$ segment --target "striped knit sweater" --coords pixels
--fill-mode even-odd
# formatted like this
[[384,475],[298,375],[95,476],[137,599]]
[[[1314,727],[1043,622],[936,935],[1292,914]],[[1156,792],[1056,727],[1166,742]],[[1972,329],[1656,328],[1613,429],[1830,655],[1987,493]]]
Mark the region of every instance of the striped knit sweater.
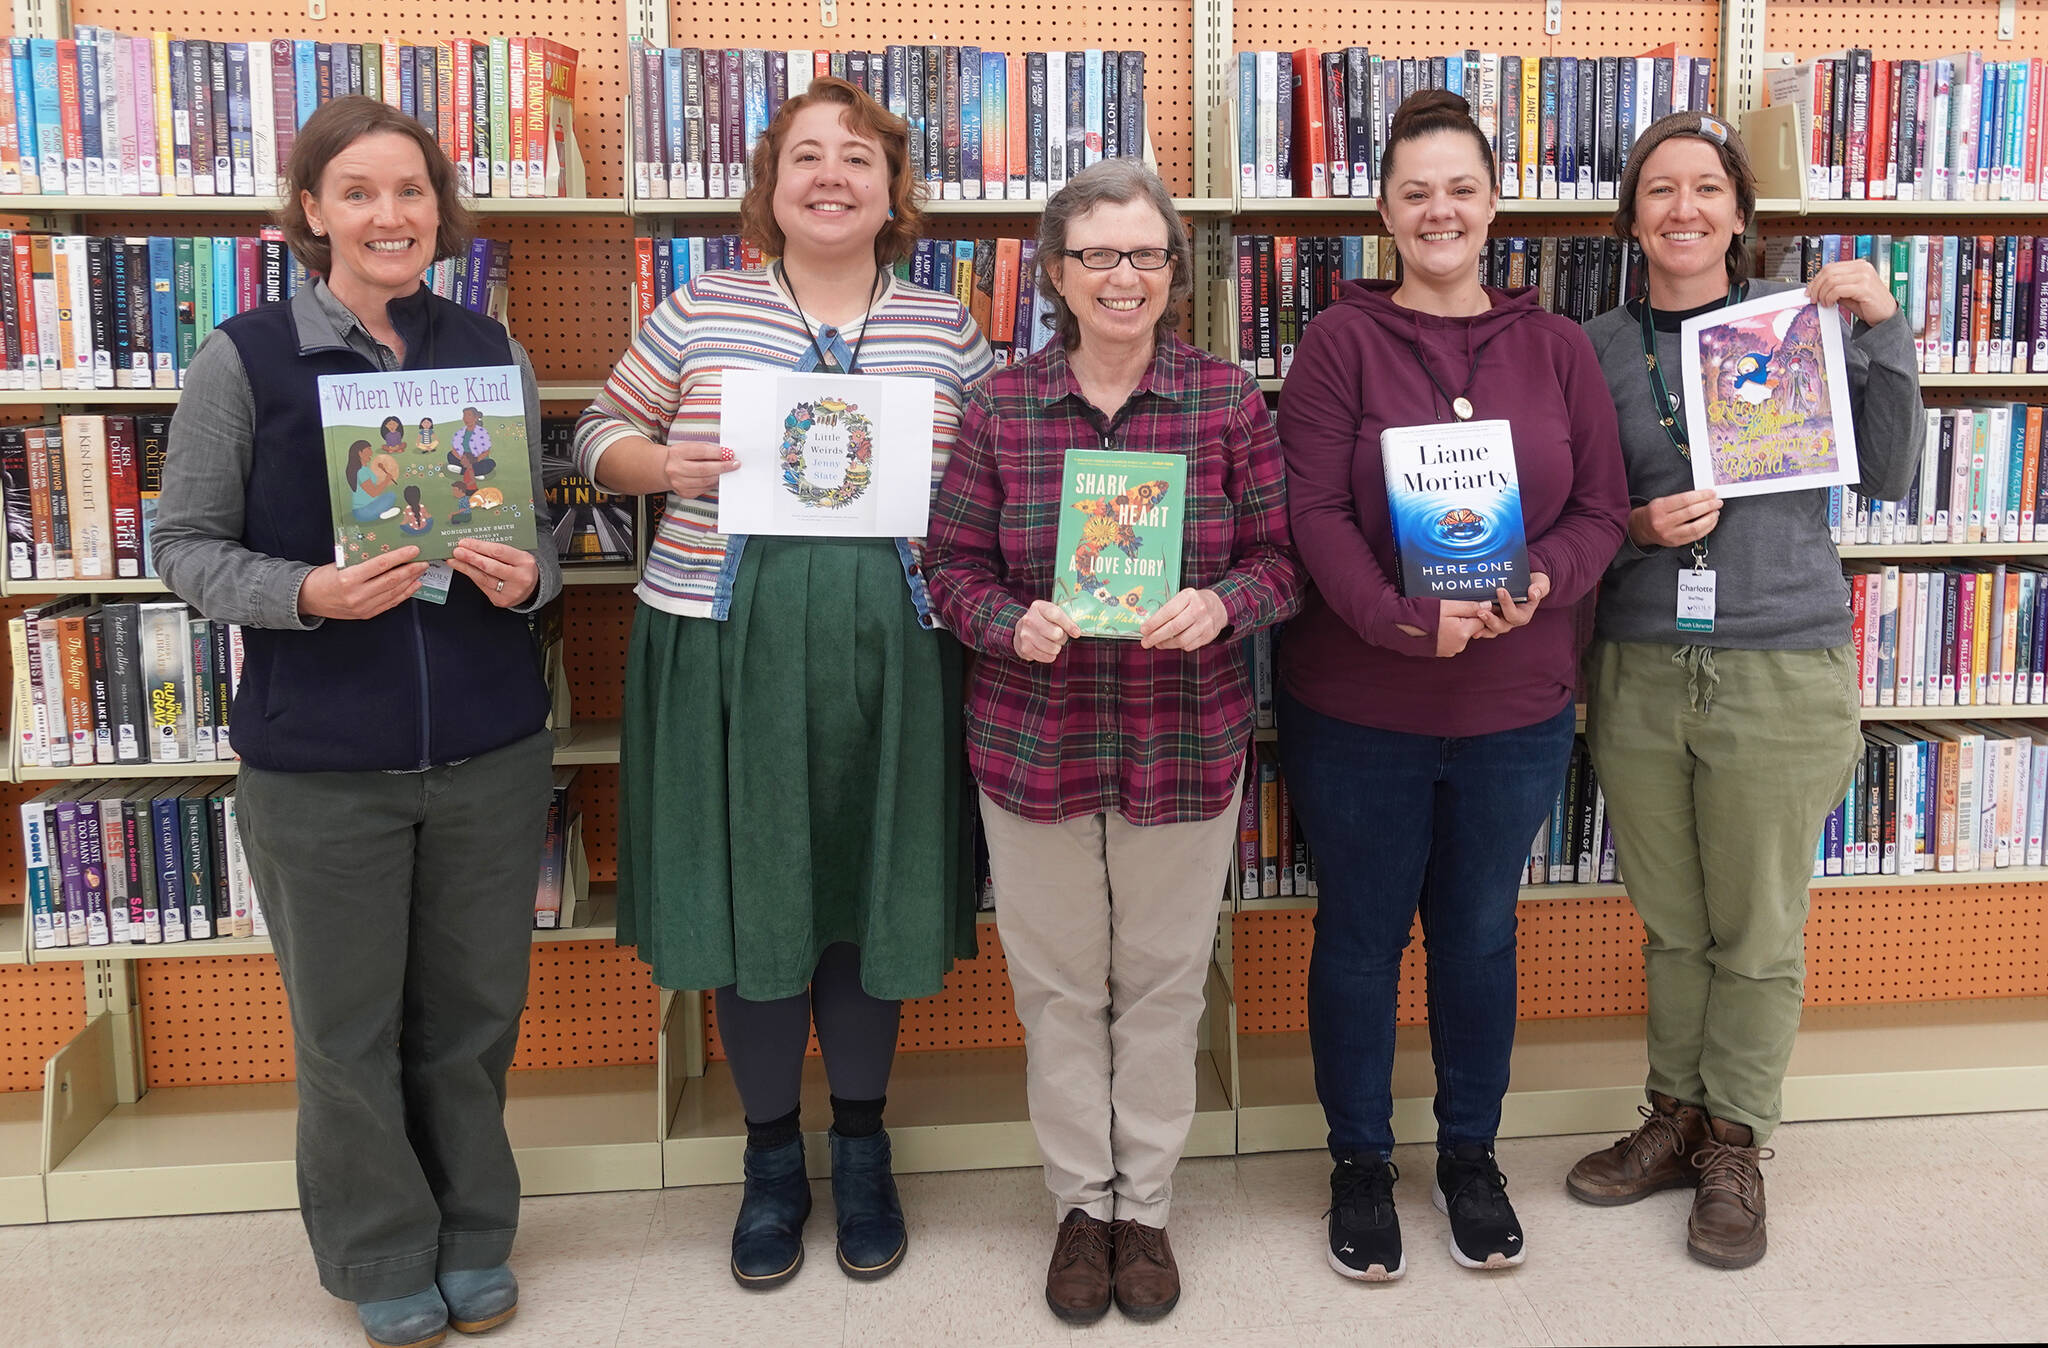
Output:
[[[776,279],[767,272],[710,272],[693,279],[657,309],[640,330],[576,429],[575,454],[579,470],[595,481],[604,450],[623,438],[639,434],[660,443],[717,442],[723,371],[729,368],[794,369],[814,353],[804,321]],[[937,488],[957,435],[966,390],[993,369],[991,350],[959,301],[890,276],[887,290],[870,311],[857,362],[861,373],[930,377],[938,387],[933,420],[932,483]],[[636,591],[642,602],[681,616],[712,617],[728,537],[717,532],[716,492],[688,501],[669,496]],[[845,332],[846,343],[860,342],[860,328]]]

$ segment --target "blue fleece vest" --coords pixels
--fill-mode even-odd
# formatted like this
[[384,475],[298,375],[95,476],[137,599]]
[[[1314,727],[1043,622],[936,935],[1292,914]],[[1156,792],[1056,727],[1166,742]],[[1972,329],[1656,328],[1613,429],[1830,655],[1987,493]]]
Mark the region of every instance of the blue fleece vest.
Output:
[[[235,749],[251,766],[278,771],[353,771],[421,768],[486,753],[540,731],[546,718],[546,692],[527,618],[492,605],[469,578],[457,573],[444,606],[411,600],[366,621],[327,620],[308,631],[245,628],[245,666],[232,711]],[[248,478],[242,543],[255,552],[315,564],[333,561],[334,545],[316,380],[319,375],[377,373],[374,363],[343,345],[304,351],[288,303],[243,312],[220,326],[239,351],[254,398],[254,449]],[[406,370],[513,364],[510,342],[501,326],[422,290],[388,310],[407,349]]]

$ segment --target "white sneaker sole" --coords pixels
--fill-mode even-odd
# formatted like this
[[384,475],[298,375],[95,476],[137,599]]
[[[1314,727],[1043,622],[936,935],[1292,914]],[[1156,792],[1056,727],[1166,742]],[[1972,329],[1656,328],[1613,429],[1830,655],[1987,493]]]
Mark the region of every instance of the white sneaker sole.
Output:
[[[1484,1260],[1474,1260],[1460,1249],[1454,1233],[1447,1238],[1448,1248],[1455,1262],[1462,1267],[1481,1271],[1504,1269],[1520,1265],[1526,1257],[1526,1246],[1511,1255],[1498,1252],[1489,1253]],[[1448,1218],[1447,1199],[1438,1184],[1432,1180],[1432,1199],[1437,1210]]]
[[1381,1264],[1372,1264],[1362,1271],[1347,1265],[1333,1252],[1326,1252],[1326,1258],[1333,1271],[1348,1279],[1365,1282],[1382,1283],[1395,1281],[1403,1277],[1406,1271],[1405,1254],[1397,1265],[1390,1271]]

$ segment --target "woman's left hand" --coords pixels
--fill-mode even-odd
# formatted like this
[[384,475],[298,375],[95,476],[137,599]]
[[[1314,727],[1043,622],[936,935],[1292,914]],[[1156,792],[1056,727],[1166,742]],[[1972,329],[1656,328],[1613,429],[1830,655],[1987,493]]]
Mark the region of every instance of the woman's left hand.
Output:
[[1213,641],[1229,623],[1228,615],[1222,599],[1212,590],[1182,589],[1142,623],[1140,628],[1141,646],[1147,649],[1197,650]]
[[1479,615],[1487,637],[1494,637],[1527,625],[1532,621],[1540,604],[1550,591],[1550,583],[1545,573],[1531,573],[1525,599],[1519,605],[1505,588],[1498,588],[1496,606],[1485,610]]
[[450,561],[452,567],[473,581],[492,604],[505,609],[522,603],[533,594],[539,580],[539,567],[532,554],[505,544],[464,538],[458,542]]
[[1896,297],[1867,260],[1851,259],[1825,265],[1805,287],[1809,298],[1819,305],[1839,305],[1870,326],[1884,322],[1899,310]]

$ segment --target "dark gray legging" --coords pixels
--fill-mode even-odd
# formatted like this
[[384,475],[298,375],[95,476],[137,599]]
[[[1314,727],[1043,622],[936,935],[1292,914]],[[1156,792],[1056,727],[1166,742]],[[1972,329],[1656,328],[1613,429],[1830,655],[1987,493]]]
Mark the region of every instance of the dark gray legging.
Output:
[[759,1123],[782,1118],[798,1108],[803,1061],[811,1026],[815,1023],[832,1095],[844,1100],[873,1101],[885,1096],[897,1038],[901,1001],[874,998],[861,987],[859,948],[843,941],[829,946],[820,959],[807,992],[765,1002],[740,998],[735,984],[717,988],[714,995],[719,1032],[748,1121]]

